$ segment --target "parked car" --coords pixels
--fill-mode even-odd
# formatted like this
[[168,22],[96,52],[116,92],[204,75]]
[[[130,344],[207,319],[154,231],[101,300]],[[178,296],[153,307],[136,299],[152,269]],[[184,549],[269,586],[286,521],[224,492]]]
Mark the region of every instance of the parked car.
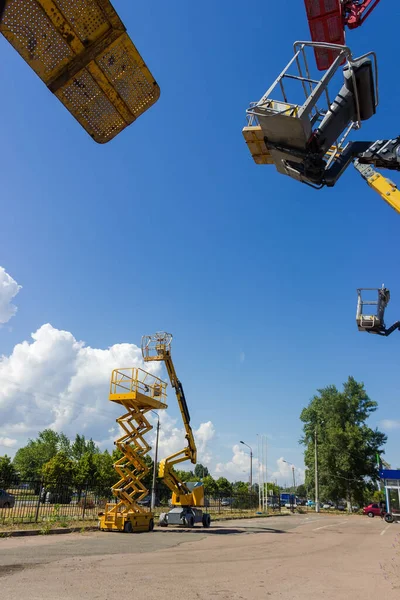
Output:
[[51,491],[47,491],[46,489],[42,489],[40,500],[41,503],[54,504],[70,504],[72,500],[72,494],[69,490],[55,491],[56,492]]
[[9,493],[4,490],[0,489],[0,508],[11,508],[14,506],[15,502],[15,497],[14,495]]
[[329,509],[333,508],[333,506],[329,503],[323,503],[322,505],[322,509],[328,510]]
[[372,518],[376,516],[380,516],[381,514],[381,509],[379,505],[375,503],[372,503],[367,506],[363,508],[363,514],[366,514],[368,517]]
[[221,507],[228,507],[232,505],[232,499],[230,498],[223,498],[221,501]]

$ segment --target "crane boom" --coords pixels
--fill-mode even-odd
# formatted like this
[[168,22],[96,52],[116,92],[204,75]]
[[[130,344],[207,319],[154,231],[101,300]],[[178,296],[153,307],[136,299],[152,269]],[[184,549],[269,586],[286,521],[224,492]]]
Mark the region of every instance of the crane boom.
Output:
[[371,165],[365,164],[361,164],[358,159],[354,161],[354,166],[356,169],[366,181],[370,187],[380,195],[396,212],[400,214],[400,192],[395,183],[374,169]]
[[203,501],[203,499],[196,498],[197,494],[185,483],[181,480],[173,468],[176,464],[190,459],[192,464],[196,464],[197,458],[197,450],[192,429],[190,423],[190,415],[185,396],[182,384],[178,378],[176,373],[171,354],[171,347],[172,335],[164,332],[160,332],[149,336],[143,336],[142,341],[142,354],[145,362],[152,361],[164,361],[169,379],[175,392],[183,423],[185,431],[185,437],[187,441],[187,447],[175,453],[160,461],[158,477],[163,479],[165,483],[173,493],[173,503],[184,505],[198,505],[198,501]]

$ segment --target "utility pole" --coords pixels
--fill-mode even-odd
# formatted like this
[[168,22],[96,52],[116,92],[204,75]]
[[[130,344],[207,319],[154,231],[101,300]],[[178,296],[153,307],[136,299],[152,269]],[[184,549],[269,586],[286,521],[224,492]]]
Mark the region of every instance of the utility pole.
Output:
[[153,468],[153,480],[152,484],[151,503],[151,511],[153,512],[155,507],[156,493],[156,474],[158,457],[158,453],[159,435],[160,425],[159,416],[157,415],[158,419],[157,423],[157,427],[155,453]]
[[253,456],[253,452],[252,448],[248,444],[243,441],[240,441],[240,443],[244,445],[250,449],[250,494],[252,491],[252,468]]
[[293,493],[296,494],[296,488],[295,473],[295,469],[293,465],[292,467],[293,483]]
[[317,429],[317,425],[315,428],[315,509],[318,514],[320,512],[319,503],[319,491],[318,470],[318,448]]

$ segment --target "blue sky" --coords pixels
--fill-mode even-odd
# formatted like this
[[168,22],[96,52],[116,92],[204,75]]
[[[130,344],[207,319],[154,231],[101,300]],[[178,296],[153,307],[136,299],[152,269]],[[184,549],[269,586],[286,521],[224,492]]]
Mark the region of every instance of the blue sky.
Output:
[[[198,3],[176,2],[132,3],[113,1],[132,38],[162,89],[158,103],[113,141],[103,147],[94,143],[3,38],[0,42],[2,61],[2,215],[0,222],[0,263],[23,288],[15,300],[19,312],[0,332],[0,352],[5,355],[45,323],[67,331],[93,348],[105,348],[121,342],[139,344],[142,335],[161,329],[174,333],[174,354],[178,373],[184,385],[195,425],[211,420],[216,432],[212,445],[212,461],[223,463],[231,461],[233,445],[241,439],[256,447],[256,433],[269,434],[269,467],[274,470],[280,456],[300,467],[302,463],[300,412],[319,387],[345,382],[349,374],[364,382],[371,397],[379,402],[379,410],[370,421],[373,426],[384,420],[398,421],[398,335],[383,339],[358,333],[355,325],[356,287],[387,285],[393,293],[386,320],[400,319],[399,261],[396,246],[399,218],[350,168],[335,189],[315,191],[252,162],[241,134],[248,102],[258,100],[290,58],[293,40],[309,38],[303,2],[288,0],[251,7],[237,0]],[[362,29],[348,33],[347,41],[356,56],[375,49],[379,59],[381,103],[376,116],[364,125],[362,135],[369,140],[399,135],[397,101],[400,91],[393,57],[397,57],[399,4],[393,0],[385,0]],[[400,429],[391,428],[385,456],[393,466],[400,466]],[[178,414],[171,399],[171,416]]]

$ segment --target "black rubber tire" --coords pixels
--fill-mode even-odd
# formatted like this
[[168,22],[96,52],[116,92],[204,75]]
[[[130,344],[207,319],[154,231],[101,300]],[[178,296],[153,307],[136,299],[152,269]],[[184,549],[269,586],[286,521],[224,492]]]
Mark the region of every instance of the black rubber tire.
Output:
[[394,520],[393,516],[389,513],[387,513],[384,518],[385,520],[385,522],[389,523],[393,523],[394,521]]
[[369,511],[371,512],[368,512],[367,514],[369,518],[373,518],[375,516],[373,512]]
[[185,517],[184,522],[184,526],[188,528],[192,528],[194,525],[194,520],[192,516],[187,516],[189,517]]
[[202,521],[203,527],[207,528],[210,527],[211,523],[211,519],[209,514],[204,514],[202,518]]
[[133,527],[131,521],[126,521],[124,525],[124,533],[133,533]]
[[3,508],[10,508],[10,504],[9,502],[5,502],[3,505]]
[[154,529],[154,520],[152,519],[150,519],[149,524],[149,532],[152,532]]

